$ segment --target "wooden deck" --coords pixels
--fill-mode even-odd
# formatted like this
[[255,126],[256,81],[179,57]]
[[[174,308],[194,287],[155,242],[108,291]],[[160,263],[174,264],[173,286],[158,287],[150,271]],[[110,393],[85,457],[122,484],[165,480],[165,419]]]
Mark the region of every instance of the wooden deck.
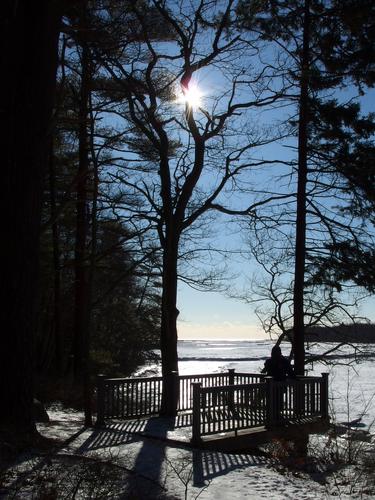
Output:
[[[296,380],[287,380],[283,382],[275,382],[271,378],[256,374],[235,373],[231,370],[222,374],[200,375],[177,377],[174,382],[179,391],[178,415],[169,419],[157,417],[147,419],[147,425],[142,432],[147,432],[151,427],[155,433],[159,425],[168,440],[179,435],[178,442],[183,435],[183,442],[190,442],[200,447],[224,440],[233,440],[237,442],[254,441],[261,438],[269,439],[271,435],[278,434],[297,428],[311,426],[318,427],[328,422],[328,375],[324,374],[320,377],[302,377]],[[109,419],[136,421],[159,413],[162,386],[160,377],[148,379],[115,379],[100,377],[98,387],[97,425],[101,426]]]
[[162,417],[156,416],[125,420],[112,419],[99,429],[100,442],[105,444],[107,440],[113,445],[123,443],[124,435],[128,440],[130,435],[146,437],[163,441],[174,446],[182,446],[195,447],[208,450],[233,452],[254,449],[261,444],[278,438],[287,439],[296,439],[309,434],[316,434],[326,431],[328,422],[318,418],[312,419],[303,419],[299,422],[288,423],[269,429],[262,427],[225,432],[203,436],[197,444],[192,439],[192,412],[179,413],[176,417]]

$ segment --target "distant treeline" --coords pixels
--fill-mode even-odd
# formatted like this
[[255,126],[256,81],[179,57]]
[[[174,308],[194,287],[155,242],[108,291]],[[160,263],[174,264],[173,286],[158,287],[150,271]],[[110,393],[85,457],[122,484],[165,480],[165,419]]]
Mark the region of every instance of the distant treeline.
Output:
[[311,327],[306,330],[306,341],[313,342],[311,341],[328,342],[352,342],[371,343],[375,343],[375,324],[361,323],[346,325],[345,324],[334,327]]

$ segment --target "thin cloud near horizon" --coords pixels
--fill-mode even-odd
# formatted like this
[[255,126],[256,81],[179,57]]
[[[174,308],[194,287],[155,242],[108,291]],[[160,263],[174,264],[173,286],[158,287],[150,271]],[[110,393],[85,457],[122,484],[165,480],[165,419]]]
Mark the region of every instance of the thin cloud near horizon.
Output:
[[269,339],[269,337],[259,326],[250,324],[230,322],[226,321],[227,322],[209,323],[178,322],[178,338],[181,340],[219,339],[238,340],[246,340]]

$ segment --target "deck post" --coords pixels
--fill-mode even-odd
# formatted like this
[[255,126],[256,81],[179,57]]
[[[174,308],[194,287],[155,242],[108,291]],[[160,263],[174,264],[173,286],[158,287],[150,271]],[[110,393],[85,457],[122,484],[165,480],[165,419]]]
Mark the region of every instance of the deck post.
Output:
[[176,416],[179,404],[179,381],[178,372],[176,371],[171,371],[171,372],[167,374],[167,383],[170,388],[171,386],[171,394],[174,402],[176,402],[175,408],[176,408],[174,417],[175,416]]
[[329,374],[327,373],[322,373],[322,381],[321,386],[320,399],[321,415],[322,419],[328,421],[329,419],[329,414],[328,393],[329,395],[328,386],[328,382]]
[[266,428],[270,428],[273,426],[274,422],[274,417],[273,419],[274,411],[274,382],[272,377],[268,376],[265,377],[266,389]]
[[192,443],[197,446],[201,441],[201,410],[200,406],[201,398],[201,390],[202,384],[199,382],[194,382],[191,384],[193,391],[193,404],[192,427]]
[[306,416],[307,412],[305,400],[305,389],[304,376],[297,375],[294,389],[295,393],[294,412],[294,418],[302,418]]
[[[235,373],[235,369],[231,368],[232,369],[228,369],[228,385],[234,386]],[[234,411],[234,392],[232,391],[230,391],[228,395],[228,406],[230,410],[230,411]]]
[[100,427],[105,424],[105,384],[106,376],[102,374],[97,374],[97,381],[96,385],[97,391],[97,414],[95,426]]

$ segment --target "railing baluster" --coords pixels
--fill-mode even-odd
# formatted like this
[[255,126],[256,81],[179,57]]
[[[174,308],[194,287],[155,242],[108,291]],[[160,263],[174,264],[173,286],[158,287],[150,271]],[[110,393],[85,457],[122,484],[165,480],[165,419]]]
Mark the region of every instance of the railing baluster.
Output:
[[135,401],[136,395],[136,384],[131,384],[131,395],[130,399],[131,403],[131,417],[137,416],[136,415],[136,399]]
[[110,417],[113,417],[113,384],[110,384],[109,387],[110,398],[110,402],[109,407],[110,407],[109,414]]
[[132,415],[132,402],[131,404],[132,396],[132,392],[131,394],[132,388],[132,384],[129,383],[131,382],[127,382],[126,385],[126,413],[129,419]]
[[152,414],[156,413],[159,411],[159,407],[157,401],[157,397],[156,397],[159,392],[158,380],[153,380],[152,383]]
[[116,415],[116,386],[113,382],[112,384],[112,416],[115,417]]
[[157,386],[157,382],[156,380],[152,380],[151,384],[152,400],[152,405],[151,414],[154,414],[156,411],[157,404],[156,397],[157,392],[159,392],[159,388],[155,386]]
[[156,382],[155,380],[151,380],[150,383],[150,389],[151,395],[150,393],[151,407],[150,414],[152,414],[155,412],[156,404],[156,398],[155,400],[156,393],[156,389],[155,384],[156,386]]
[[152,383],[150,379],[147,384],[147,413],[148,415],[152,415],[152,389],[151,385]]
[[198,444],[201,440],[201,404],[200,406],[201,400],[201,388],[202,384],[198,382],[192,384],[193,388],[193,417],[192,436],[192,440],[194,444]]
[[185,405],[184,409],[186,410],[189,408],[190,404],[190,385],[187,380],[184,381],[185,399]]
[[149,388],[150,394],[149,392],[150,406],[150,415],[152,415],[154,411],[154,395],[153,397],[154,392],[153,385],[154,381],[152,380],[150,380],[149,384]]
[[122,381],[121,386],[121,418],[124,418],[124,385],[125,385]]

